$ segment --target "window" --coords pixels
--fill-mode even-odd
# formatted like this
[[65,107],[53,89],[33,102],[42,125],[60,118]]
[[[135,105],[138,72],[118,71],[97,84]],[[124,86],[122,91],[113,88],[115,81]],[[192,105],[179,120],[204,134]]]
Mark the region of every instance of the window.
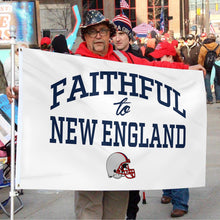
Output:
[[82,2],[83,6],[82,4],[83,12],[83,24],[84,22],[84,15],[85,15],[87,11],[92,9],[97,10],[101,12],[103,15],[103,0],[83,0]]
[[125,1],[129,4],[130,8],[129,9],[121,9],[120,6],[120,0],[115,0],[115,16],[121,14],[123,10],[123,12],[130,20],[132,24],[132,27],[135,27],[136,25],[136,4],[135,0],[127,0]]
[[[148,21],[154,24],[155,28],[159,30],[160,28],[160,18],[162,10],[162,7],[161,0],[148,0]],[[164,14],[165,32],[167,32],[168,28],[168,0],[164,0]]]

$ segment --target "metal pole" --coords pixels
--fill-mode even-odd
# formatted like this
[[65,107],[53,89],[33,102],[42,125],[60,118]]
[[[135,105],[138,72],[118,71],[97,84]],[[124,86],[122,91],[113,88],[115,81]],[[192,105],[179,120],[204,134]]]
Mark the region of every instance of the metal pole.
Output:
[[156,25],[155,16],[155,0],[153,0],[153,24]]
[[184,18],[185,30],[185,34],[188,35],[189,33],[189,21],[190,23],[189,18],[189,0],[184,0],[184,16],[185,20]]
[[209,5],[209,0],[205,0],[205,32],[208,33],[209,33],[210,29],[210,20]]
[[162,19],[164,23],[164,33],[165,31],[165,25],[166,25],[164,17],[165,13],[164,12],[164,0],[161,0],[161,10],[162,8],[161,12],[163,13],[162,16],[163,16]]
[[187,35],[186,34],[185,29],[185,13],[184,0],[181,0],[182,4],[182,17],[183,15],[182,19],[183,31],[183,36]]
[[204,32],[204,0],[202,0],[202,32]]
[[195,0],[195,23],[197,27],[197,0]]
[[[16,196],[15,189],[15,101],[14,99],[11,105],[11,179],[10,198],[11,204],[10,215],[10,219],[13,220],[14,218],[14,197]],[[15,85],[15,46],[16,30],[15,26],[11,26],[10,28],[11,46],[11,88],[13,88]],[[13,94],[13,90],[12,89],[12,94]]]
[[184,36],[183,31],[183,20],[182,7],[183,7],[182,4],[182,0],[180,0],[180,9],[179,7],[180,13],[180,35],[183,36]]

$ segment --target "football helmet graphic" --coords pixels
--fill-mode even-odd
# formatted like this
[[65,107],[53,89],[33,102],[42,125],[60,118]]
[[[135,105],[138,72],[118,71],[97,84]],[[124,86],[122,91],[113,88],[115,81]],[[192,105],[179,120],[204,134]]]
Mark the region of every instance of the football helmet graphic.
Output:
[[122,178],[120,177],[124,176],[129,179],[135,178],[135,171],[134,169],[130,169],[129,166],[130,161],[125,154],[124,154],[120,152],[114,152],[116,153],[112,153],[108,158],[106,163],[106,167],[108,175],[110,178],[113,177],[117,179]]

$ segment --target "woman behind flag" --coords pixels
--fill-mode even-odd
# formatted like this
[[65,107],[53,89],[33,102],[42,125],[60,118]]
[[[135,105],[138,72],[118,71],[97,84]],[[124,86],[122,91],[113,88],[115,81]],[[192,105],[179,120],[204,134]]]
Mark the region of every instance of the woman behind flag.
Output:
[[[173,209],[171,213],[171,217],[180,217],[185,215],[188,211],[189,192],[189,188],[184,188],[180,189],[165,189],[163,190],[163,194],[161,199],[161,203],[164,204],[168,204],[172,201]],[[163,41],[159,43],[155,49],[150,55],[156,59],[156,60],[172,62],[182,62],[180,57],[173,45],[167,42],[167,41]],[[162,159],[166,160],[166,157]]]

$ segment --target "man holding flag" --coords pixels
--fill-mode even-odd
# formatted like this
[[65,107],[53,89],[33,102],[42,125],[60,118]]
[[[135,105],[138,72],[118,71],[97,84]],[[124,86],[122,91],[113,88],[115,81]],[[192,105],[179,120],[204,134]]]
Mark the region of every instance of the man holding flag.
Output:
[[[114,51],[113,46],[109,43],[111,38],[115,35],[116,31],[115,26],[98,11],[94,10],[89,10],[85,18],[85,23],[81,27],[81,35],[84,42],[81,43],[74,54],[86,57],[95,58],[98,65],[98,59],[137,64],[152,66],[171,68],[182,69],[202,70],[205,72],[204,68],[200,65],[194,66],[189,66],[182,63],[156,62],[157,61],[151,62],[147,60],[142,58],[136,57],[133,54],[127,53],[124,51]],[[110,190],[104,191],[100,189],[96,191],[92,191],[88,188],[84,191],[76,191],[75,194],[76,197],[75,204],[76,219],[124,219],[126,215],[127,208],[128,202],[129,192],[123,189],[123,190],[116,189],[115,191]],[[8,97],[13,99],[16,98],[11,92],[11,89],[9,89]],[[87,181],[90,179],[86,178],[82,181]]]
[[[84,42],[81,43],[74,54],[92,58],[100,59],[109,60],[120,62],[125,62],[129,63],[171,68],[184,69],[205,70],[202,66],[198,65],[189,67],[189,66],[182,63],[156,62],[150,62],[146,59],[137,57],[132,54],[128,53],[124,51],[114,51],[113,46],[109,43],[110,39],[116,34],[115,26],[98,11],[94,10],[91,10],[87,12],[85,19],[85,23],[81,27],[81,35]],[[75,194],[76,197],[75,202],[75,210],[77,219],[125,219],[128,203],[129,195],[129,191],[76,191]]]

